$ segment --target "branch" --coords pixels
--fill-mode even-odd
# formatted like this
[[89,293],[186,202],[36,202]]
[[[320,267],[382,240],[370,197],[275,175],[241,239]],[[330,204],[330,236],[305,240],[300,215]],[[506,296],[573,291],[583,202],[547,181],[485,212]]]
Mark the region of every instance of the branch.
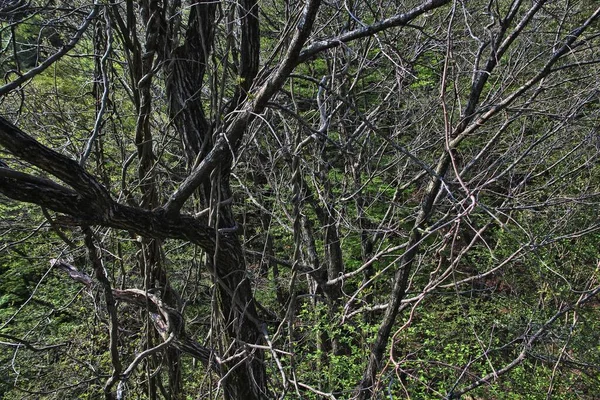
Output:
[[137,355],[124,372],[121,376],[121,381],[119,384],[119,388],[123,387],[121,382],[126,381],[129,377],[133,371],[139,364],[143,360],[148,357],[166,348],[171,345],[175,337],[174,334],[170,334],[168,338],[163,342],[152,348],[145,350]]
[[32,344],[28,341],[19,338],[8,334],[0,333],[0,337],[2,337],[17,343],[0,342],[0,345],[3,345],[13,347],[24,347],[30,350],[35,352],[44,351],[64,346],[68,343],[63,343],[59,344],[43,346],[44,347],[37,347]]
[[[36,204],[51,210],[66,214],[56,219],[56,223],[75,226],[97,225],[130,231],[141,236],[158,239],[178,239],[192,242],[198,245],[208,252],[214,252],[216,236],[218,236],[221,243],[227,243],[229,239],[226,233],[221,234],[214,229],[206,225],[205,219],[186,215],[169,216],[162,210],[148,210],[124,205],[114,202],[108,208],[96,203],[96,199],[87,199],[83,198],[73,191],[46,179],[29,175],[6,168],[0,167],[0,193],[15,200]],[[222,253],[223,260],[227,259],[228,254]]]
[[406,25],[419,16],[427,12],[447,4],[452,0],[429,0],[405,13],[396,15],[371,25],[362,27],[343,34],[336,37],[313,43],[301,52],[299,58],[299,62],[303,62],[320,52],[332,48],[337,47],[345,43],[358,39],[370,36],[387,29],[394,27]]
[[102,203],[106,206],[112,202],[108,192],[93,176],[88,173],[75,161],[41,144],[30,136],[1,116],[0,117],[0,145],[15,156],[53,175],[70,186],[83,196],[98,202]]
[[[241,41],[239,74],[242,79],[240,86],[245,91],[249,90],[253,83],[259,68],[260,42],[259,8],[256,0],[244,0],[237,3],[241,27]],[[246,94],[241,94],[244,98]]]
[[581,297],[578,302],[572,305],[568,305],[557,312],[542,325],[523,345],[523,349],[515,359],[500,369],[486,375],[465,388],[448,393],[445,399],[458,399],[464,394],[478,387],[498,379],[498,377],[510,371],[523,362],[531,348],[535,343],[552,325],[558,319],[570,311],[581,307],[586,303],[597,296],[600,292],[600,285]]
[[94,203],[85,201],[74,191],[69,188],[62,186],[51,180],[31,175],[10,169],[11,168],[0,167],[0,192],[10,198],[24,202],[33,203],[52,210],[72,215],[80,219],[86,219]]
[[283,85],[288,76],[301,61],[301,49],[311,33],[321,1],[319,0],[309,0],[306,5],[303,11],[294,36],[286,54],[278,69],[273,74],[256,93],[252,111],[257,114],[262,113],[268,102],[272,97]]
[[81,272],[75,267],[65,262],[55,259],[51,259],[50,262],[51,267],[59,269],[65,272],[75,281],[83,284],[89,288],[91,287],[93,282],[91,277],[85,273]]
[[192,172],[169,198],[167,202],[163,207],[167,215],[173,215],[178,213],[188,199],[212,171],[221,161],[227,150],[227,145],[224,135],[220,135],[211,151],[201,162],[196,169]]
[[248,125],[257,115],[263,112],[269,101],[273,96],[283,85],[288,76],[299,63],[299,55],[302,47],[310,35],[321,0],[309,0],[305,6],[294,36],[286,54],[279,67],[256,92],[253,99],[243,109],[239,111],[227,130],[227,134],[220,134],[213,148],[200,164],[187,178],[170,197],[164,208],[169,216],[177,214],[187,200],[218,164],[225,165],[235,152]]
[[104,391],[108,396],[114,383],[121,372],[122,368],[119,355],[118,346],[119,331],[117,315],[117,309],[115,299],[112,291],[112,287],[101,259],[99,252],[94,243],[92,230],[86,225],[83,230],[84,232],[84,241],[88,251],[88,256],[93,266],[95,272],[96,278],[101,284],[104,290],[107,311],[109,315],[109,330],[111,362],[113,367],[113,371],[112,375],[107,381],[104,387]]
[[46,59],[46,60],[36,67],[30,70],[13,81],[1,87],[0,88],[0,97],[5,95],[30,79],[41,73],[65,55],[69,51],[74,48],[81,38],[91,22],[98,14],[100,7],[99,3],[95,3],[93,9],[68,43],[62,47],[59,51]]
[[[0,144],[14,155],[50,173],[71,186],[73,189],[63,186],[52,180],[13,170],[0,161],[0,192],[8,197],[16,200],[35,204],[66,215],[59,218],[60,222],[75,226],[98,225],[127,230],[143,236],[159,239],[180,239],[190,241],[200,246],[208,252],[213,253],[217,235],[221,243],[226,243],[229,239],[226,233],[221,234],[206,224],[206,218],[195,218],[189,215],[167,215],[162,209],[150,210],[127,206],[114,202],[105,187],[75,161],[44,146],[0,116]],[[223,260],[227,260],[228,254],[222,253]]]
[[506,108],[534,86],[541,81],[554,72],[553,66],[560,60],[571,52],[575,42],[594,22],[600,18],[600,6],[582,25],[568,34],[564,40],[563,44],[559,49],[555,51],[547,62],[536,75],[531,78],[511,94],[496,104],[465,128],[461,126],[452,134],[453,138],[447,146],[451,149],[455,149],[464,139],[472,134],[490,119]]

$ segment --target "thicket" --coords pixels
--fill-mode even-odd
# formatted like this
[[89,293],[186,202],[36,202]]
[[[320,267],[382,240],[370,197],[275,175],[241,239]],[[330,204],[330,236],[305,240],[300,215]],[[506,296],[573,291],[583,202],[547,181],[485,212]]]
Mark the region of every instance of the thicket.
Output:
[[0,71],[5,78],[0,97],[0,399],[168,399],[351,398],[594,399],[600,391],[599,230],[600,8],[593,0],[390,1],[204,1],[0,2]]

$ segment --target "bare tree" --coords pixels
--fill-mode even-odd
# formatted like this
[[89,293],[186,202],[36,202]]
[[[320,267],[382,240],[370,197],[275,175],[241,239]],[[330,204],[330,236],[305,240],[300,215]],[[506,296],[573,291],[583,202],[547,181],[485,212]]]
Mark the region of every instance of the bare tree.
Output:
[[[52,269],[61,269],[93,295],[97,315],[108,326],[105,347],[111,362],[95,373],[106,398],[123,398],[137,373],[140,391],[149,398],[183,398],[188,354],[205,365],[196,387],[207,395],[236,399],[281,398],[290,395],[368,399],[388,390],[408,395],[423,383],[427,392],[453,399],[504,375],[532,356],[561,318],[576,313],[599,292],[590,267],[578,272],[556,271],[542,254],[558,253],[566,241],[593,236],[599,226],[588,214],[597,204],[598,184],[591,173],[597,160],[598,32],[599,8],[591,2],[507,1],[470,2],[443,0],[389,2],[378,6],[361,1],[239,2],[139,1],[57,5],[6,3],[0,11],[4,33],[2,67],[10,80],[0,88],[4,117],[0,117],[0,193],[11,199],[41,206],[46,226],[63,241],[63,251],[73,256],[52,256]],[[510,279],[529,258],[537,259],[554,276],[539,286],[570,288],[549,300],[541,297],[543,314],[503,336],[473,327],[481,352],[453,368],[451,388],[420,380],[421,367],[407,338],[409,327],[419,327],[417,314],[445,304],[440,296],[461,303],[465,292],[476,302],[479,292],[519,291]],[[317,376],[343,360],[359,360],[352,368],[353,387]],[[557,340],[563,350],[546,358],[563,366],[568,343]],[[37,348],[39,344],[11,335],[12,345]],[[501,343],[484,347],[482,331]],[[22,32],[31,25],[38,31],[24,40]],[[19,319],[16,313],[0,329],[12,326]],[[317,377],[306,359],[315,356]],[[67,87],[70,72],[77,89]],[[87,262],[95,278],[83,270]]]

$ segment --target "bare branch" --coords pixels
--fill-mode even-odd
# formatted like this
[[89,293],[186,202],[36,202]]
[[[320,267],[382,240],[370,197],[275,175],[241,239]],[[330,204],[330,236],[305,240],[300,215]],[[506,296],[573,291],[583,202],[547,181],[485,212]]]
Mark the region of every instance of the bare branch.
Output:
[[95,3],[93,8],[75,34],[67,44],[63,46],[60,50],[48,58],[38,66],[30,70],[13,81],[1,87],[0,88],[0,98],[29,80],[43,72],[75,47],[87,29],[90,24],[96,17],[101,7],[99,3]]
[[396,15],[378,22],[372,25],[362,27],[333,38],[313,43],[300,53],[299,62],[305,61],[318,53],[330,48],[336,47],[348,42],[358,39],[371,36],[377,33],[390,28],[406,25],[422,14],[445,5],[451,2],[451,0],[428,0],[411,10],[405,13]]

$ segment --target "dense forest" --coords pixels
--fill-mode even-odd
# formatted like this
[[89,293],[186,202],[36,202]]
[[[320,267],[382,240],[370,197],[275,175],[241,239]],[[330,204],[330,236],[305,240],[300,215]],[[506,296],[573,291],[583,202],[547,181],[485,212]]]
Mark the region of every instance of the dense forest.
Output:
[[0,399],[38,399],[595,399],[600,391],[600,6],[596,0],[236,0],[1,0],[0,5],[0,305]]

